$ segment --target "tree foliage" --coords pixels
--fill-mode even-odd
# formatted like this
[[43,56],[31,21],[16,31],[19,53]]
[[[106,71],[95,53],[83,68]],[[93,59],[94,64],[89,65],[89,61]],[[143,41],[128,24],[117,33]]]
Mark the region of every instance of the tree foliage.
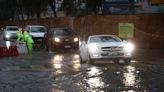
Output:
[[26,16],[27,19],[34,18],[40,18],[42,13],[47,10],[48,5],[49,6],[53,12],[53,13],[56,18],[56,9],[59,8],[66,13],[66,15],[76,16],[81,15],[86,15],[90,13],[91,11],[93,14],[97,14],[99,10],[100,9],[102,4],[102,0],[69,0],[63,0],[62,4],[61,2],[61,7],[57,7],[58,4],[56,3],[60,0],[0,0],[0,20],[10,20],[19,19],[24,20]]

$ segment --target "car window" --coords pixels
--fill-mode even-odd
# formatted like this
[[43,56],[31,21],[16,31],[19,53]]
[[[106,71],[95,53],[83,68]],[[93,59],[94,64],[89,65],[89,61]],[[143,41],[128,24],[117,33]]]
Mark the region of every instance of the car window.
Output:
[[54,34],[64,36],[69,36],[73,35],[73,32],[71,30],[67,29],[56,29],[54,32]]
[[98,42],[102,43],[100,42],[121,42],[121,40],[115,37],[109,36],[94,36],[96,37],[91,37],[90,39],[90,43]]
[[17,31],[19,29],[17,28],[16,28],[12,27],[14,28],[10,27],[12,28],[7,28],[7,31]]
[[31,32],[45,32],[45,29],[42,27],[31,27]]

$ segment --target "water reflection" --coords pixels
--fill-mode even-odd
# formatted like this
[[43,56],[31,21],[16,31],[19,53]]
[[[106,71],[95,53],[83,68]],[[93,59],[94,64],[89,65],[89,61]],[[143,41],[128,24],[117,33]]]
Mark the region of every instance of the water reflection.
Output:
[[101,74],[103,72],[99,72],[101,71],[96,67],[91,67],[89,72],[88,70],[88,76],[97,76]]
[[76,71],[80,71],[81,65],[79,60],[79,56],[80,55],[76,54],[74,56],[73,54],[72,60],[73,64],[72,67],[73,65],[73,70]]
[[[52,60],[53,66],[55,70],[56,68],[56,73],[63,73],[64,71],[65,70],[69,70],[67,69],[68,68],[72,68],[72,69],[68,69],[70,70],[76,71],[80,71],[81,65],[79,59],[79,55],[77,54],[70,55],[66,54],[63,54],[59,55],[61,54],[58,54],[54,55],[54,56]],[[65,65],[66,67],[64,67]],[[68,67],[66,66],[70,66]]]
[[6,41],[6,46],[8,49],[11,45],[11,42],[10,41]]
[[62,63],[64,57],[61,55],[56,55],[54,56],[52,62],[53,60],[53,66],[56,70],[56,73],[62,73],[62,69],[61,71],[62,67],[63,64]]
[[81,65],[82,64],[73,64],[73,70],[76,71],[80,71]]
[[129,90],[127,91],[122,91],[125,92],[137,92],[133,90]]
[[103,78],[99,77],[102,72],[96,67],[91,67],[89,72],[86,73],[88,73],[88,77],[90,77],[86,80],[89,86],[88,92],[89,91],[96,92],[100,91],[98,92],[103,92],[103,91],[99,89],[105,86],[105,84],[102,79]]
[[75,59],[79,59],[79,55],[77,54],[76,54],[72,57]]
[[[123,73],[123,78],[124,76],[123,82],[125,85],[126,86],[135,86],[136,84],[137,79],[136,78],[138,75],[134,72],[136,72],[136,68],[132,66],[128,65],[130,66],[125,67],[126,71],[127,72]],[[134,91],[129,91],[132,92]]]

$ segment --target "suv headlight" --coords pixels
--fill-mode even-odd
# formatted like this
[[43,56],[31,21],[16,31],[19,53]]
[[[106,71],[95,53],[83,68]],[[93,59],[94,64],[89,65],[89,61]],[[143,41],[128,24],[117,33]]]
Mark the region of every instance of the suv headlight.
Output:
[[94,53],[98,51],[99,49],[98,48],[95,44],[91,44],[91,46],[90,44],[88,48],[89,52]]
[[132,52],[134,49],[134,45],[131,43],[125,43],[124,46],[124,50],[127,52]]
[[77,42],[78,40],[78,38],[76,36],[74,39],[74,42]]
[[60,42],[60,38],[56,37],[54,38],[55,42]]

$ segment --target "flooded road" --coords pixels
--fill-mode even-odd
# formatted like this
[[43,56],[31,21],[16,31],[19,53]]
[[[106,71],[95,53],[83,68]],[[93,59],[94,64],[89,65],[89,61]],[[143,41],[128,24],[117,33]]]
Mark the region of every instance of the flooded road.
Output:
[[160,57],[149,57],[152,55],[145,54],[138,52],[134,57],[130,64],[126,65],[127,64],[121,64],[109,62],[96,62],[96,64],[80,64],[79,57],[78,53],[69,52],[59,53],[51,53],[44,51],[34,51],[33,55],[29,56],[28,55],[24,55],[16,57],[0,58],[0,92],[164,92],[164,59],[161,55],[156,55]]

